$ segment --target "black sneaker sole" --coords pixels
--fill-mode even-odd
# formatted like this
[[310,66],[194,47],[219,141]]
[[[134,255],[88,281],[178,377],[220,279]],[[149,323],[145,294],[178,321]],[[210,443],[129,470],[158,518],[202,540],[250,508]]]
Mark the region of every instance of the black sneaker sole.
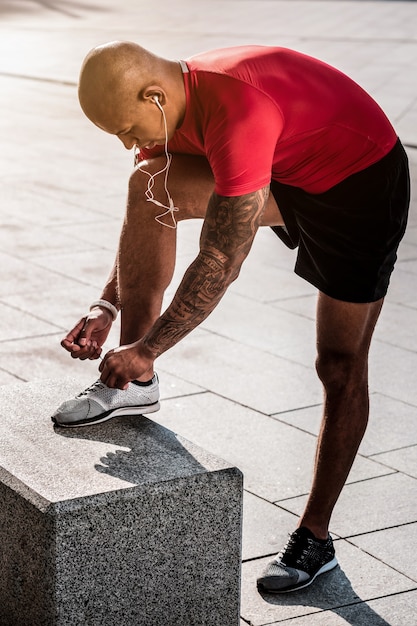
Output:
[[324,565],[310,578],[302,582],[285,588],[279,589],[274,589],[266,587],[263,583],[257,583],[258,590],[264,593],[275,594],[286,593],[299,590],[307,587],[313,583],[318,576],[335,568],[338,564],[337,558],[335,556],[333,559]]
[[102,423],[118,416],[137,415],[142,415],[158,411],[160,408],[160,404],[158,400],[157,402],[148,405],[123,407],[111,410],[100,414],[100,415],[75,422],[67,422],[67,423],[58,421],[56,417],[51,417],[54,424],[59,427],[72,428],[92,425]]

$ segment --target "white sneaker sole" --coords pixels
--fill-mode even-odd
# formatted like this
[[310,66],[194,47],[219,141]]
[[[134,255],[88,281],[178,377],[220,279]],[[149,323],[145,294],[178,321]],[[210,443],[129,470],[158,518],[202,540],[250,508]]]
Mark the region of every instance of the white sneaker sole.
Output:
[[56,426],[68,428],[74,427],[80,427],[93,425],[105,422],[115,417],[126,415],[124,416],[143,415],[155,412],[160,409],[160,403],[158,401],[152,404],[139,406],[133,406],[121,407],[101,414],[89,419],[82,420],[75,422],[61,422],[56,418],[52,416],[52,420]]
[[289,593],[301,589],[305,588],[312,584],[317,577],[322,574],[334,568],[338,565],[338,561],[336,557],[324,565],[317,571],[315,575],[299,584],[286,588],[274,590],[270,589],[266,589],[262,583],[258,587],[261,592],[271,594]]

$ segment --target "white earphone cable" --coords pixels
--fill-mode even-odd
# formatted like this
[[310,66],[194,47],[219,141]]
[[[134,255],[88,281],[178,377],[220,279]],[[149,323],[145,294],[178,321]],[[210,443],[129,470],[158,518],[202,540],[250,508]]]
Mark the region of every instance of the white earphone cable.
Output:
[[[172,160],[172,154],[169,153],[168,148],[168,134],[166,117],[163,109],[156,96],[154,100],[156,104],[161,111],[163,117],[165,136],[165,143],[164,148],[166,160],[165,166],[160,170],[153,174],[141,168],[140,163],[140,151],[136,145],[135,149],[134,168],[147,175],[149,179],[145,195],[148,201],[166,210],[162,213],[156,216],[155,220],[159,223],[167,227],[174,229],[177,227],[177,223],[174,213],[179,210],[175,205],[168,189],[168,175]],[[164,188],[168,201],[168,205],[164,204],[156,199],[153,192],[153,188],[155,183],[155,179],[159,174],[164,174]],[[162,218],[170,213],[173,224],[170,224],[162,221]]]

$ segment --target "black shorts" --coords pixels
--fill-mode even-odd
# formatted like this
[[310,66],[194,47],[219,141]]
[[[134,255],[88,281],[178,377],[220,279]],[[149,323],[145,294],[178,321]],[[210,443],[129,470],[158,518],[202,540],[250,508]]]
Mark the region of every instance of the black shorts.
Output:
[[271,190],[284,220],[285,227],[273,227],[274,232],[291,248],[299,247],[294,271],[327,295],[342,301],[362,303],[375,301],[385,296],[397,256],[397,248],[405,232],[410,196],[410,185],[407,156],[399,140],[393,149],[377,163],[351,176],[322,194],[310,194],[298,188],[271,181]]

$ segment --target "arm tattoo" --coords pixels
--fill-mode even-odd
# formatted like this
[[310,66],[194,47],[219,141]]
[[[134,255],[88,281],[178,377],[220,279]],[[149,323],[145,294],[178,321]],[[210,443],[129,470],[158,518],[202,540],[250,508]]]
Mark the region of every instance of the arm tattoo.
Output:
[[210,200],[200,239],[200,251],[197,257],[187,270],[172,302],[143,340],[145,344],[156,357],[174,345],[207,318],[217,305],[233,280],[237,278],[240,268],[250,249],[260,223],[260,219],[268,198],[269,186],[256,192],[236,197],[226,197],[213,194]]

